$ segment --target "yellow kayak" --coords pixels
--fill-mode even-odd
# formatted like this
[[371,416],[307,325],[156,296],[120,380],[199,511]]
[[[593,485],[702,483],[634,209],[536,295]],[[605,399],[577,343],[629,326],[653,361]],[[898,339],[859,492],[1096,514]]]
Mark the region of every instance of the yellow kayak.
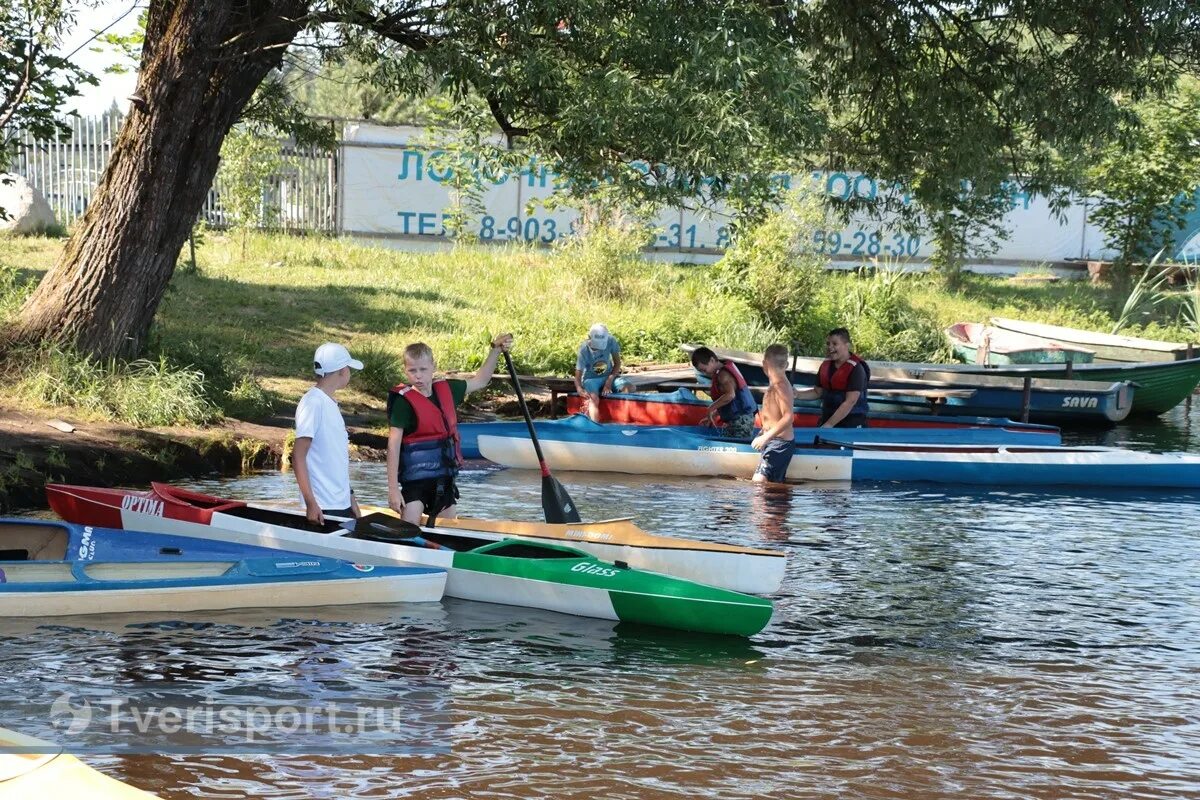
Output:
[[[466,517],[447,519],[439,517],[433,530],[445,530],[490,541],[506,538],[521,538],[567,544],[607,561],[621,561],[634,568],[656,572],[739,592],[753,594],[771,594],[778,590],[782,582],[786,565],[786,556],[783,552],[655,535],[644,531],[627,518],[595,522],[556,524],[508,520],[489,520]],[[399,516],[386,507],[361,506],[361,514],[383,513]]]
[[0,753],[0,800],[28,800],[32,798],[87,798],[91,800],[150,800],[156,796],[127,785],[93,769],[75,757],[64,753],[58,745],[0,728],[0,748],[9,749],[19,748],[41,751],[25,753]]

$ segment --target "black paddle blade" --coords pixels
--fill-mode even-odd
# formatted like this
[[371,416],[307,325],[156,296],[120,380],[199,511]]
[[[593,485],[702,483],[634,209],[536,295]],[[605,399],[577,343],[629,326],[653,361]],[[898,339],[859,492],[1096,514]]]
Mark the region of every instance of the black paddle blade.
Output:
[[400,538],[411,538],[415,536],[420,536],[423,532],[419,526],[392,515],[380,512],[375,512],[347,522],[343,527],[361,533],[371,532],[375,534],[394,535]]
[[542,501],[544,516],[548,523],[578,523],[582,521],[573,501],[562,484],[550,475],[544,475],[542,481]]

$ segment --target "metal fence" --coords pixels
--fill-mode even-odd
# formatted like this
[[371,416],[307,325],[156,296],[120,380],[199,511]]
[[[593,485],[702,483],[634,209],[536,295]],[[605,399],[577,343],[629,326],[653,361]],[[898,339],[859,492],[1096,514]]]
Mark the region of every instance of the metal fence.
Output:
[[[110,157],[123,117],[117,114],[106,114],[99,117],[69,119],[70,135],[57,135],[53,140],[36,140],[27,131],[15,134],[18,150],[9,170],[24,177],[43,194],[54,210],[59,223],[69,227],[85,213]],[[336,234],[340,230],[337,215],[337,154],[312,147],[298,148],[281,140],[280,153],[283,166],[263,188],[263,204],[275,213],[263,216],[274,219],[278,227],[285,230]],[[201,218],[214,227],[225,227],[229,222],[222,206],[223,179],[218,173],[201,210]]]

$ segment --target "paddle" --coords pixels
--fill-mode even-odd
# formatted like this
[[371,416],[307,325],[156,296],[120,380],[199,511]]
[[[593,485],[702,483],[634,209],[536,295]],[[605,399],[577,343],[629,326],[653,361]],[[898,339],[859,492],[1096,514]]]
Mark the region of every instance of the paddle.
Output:
[[415,524],[383,512],[376,512],[354,519],[347,520],[341,524],[345,529],[353,532],[353,538],[367,539],[384,543],[413,544],[438,550],[441,546],[424,539],[422,528]]
[[507,351],[502,351],[512,383],[534,447],[542,475],[542,504],[544,516],[548,523],[565,523],[582,521],[571,498],[564,487],[551,474],[540,447],[533,422],[524,397],[511,357]]

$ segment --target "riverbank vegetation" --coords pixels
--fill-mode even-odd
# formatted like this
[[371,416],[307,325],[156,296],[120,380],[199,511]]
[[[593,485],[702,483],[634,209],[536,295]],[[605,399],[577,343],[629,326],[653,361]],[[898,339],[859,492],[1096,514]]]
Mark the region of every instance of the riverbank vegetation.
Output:
[[[681,362],[680,342],[702,342],[755,351],[778,339],[796,345],[803,354],[820,355],[825,331],[842,324],[854,331],[856,349],[867,358],[927,361],[947,359],[941,328],[954,322],[1008,316],[1108,332],[1126,307],[1125,294],[1081,281],[1030,281],[969,274],[952,292],[934,275],[903,273],[901,263],[865,264],[859,271],[826,271],[800,263],[800,281],[782,280],[797,269],[780,251],[786,228],[776,225],[745,236],[724,263],[712,266],[668,265],[637,260],[635,239],[611,233],[557,251],[519,247],[463,247],[436,253],[396,252],[335,239],[256,234],[235,237],[209,232],[197,252],[197,270],[177,270],[156,321],[145,358],[131,363],[82,359],[61,349],[14,351],[7,360],[9,378],[0,394],[5,403],[25,408],[69,407],[73,413],[143,425],[204,424],[226,416],[252,420],[292,405],[310,384],[310,354],[324,340],[344,341],[369,367],[352,385],[350,402],[380,408],[388,386],[403,378],[401,354],[407,343],[422,340],[432,345],[443,370],[472,370],[482,362],[490,335],[507,329],[516,335],[515,362],[523,373],[570,375],[577,346],[592,322],[605,321],[621,343],[627,362]],[[11,238],[0,249],[0,325],[5,324],[64,245],[58,238]],[[1180,309],[1188,294],[1179,290],[1176,301],[1145,304],[1122,332],[1175,340],[1194,338]],[[784,292],[767,307],[758,301],[771,285]],[[604,280],[619,275],[618,291],[606,291]]]

